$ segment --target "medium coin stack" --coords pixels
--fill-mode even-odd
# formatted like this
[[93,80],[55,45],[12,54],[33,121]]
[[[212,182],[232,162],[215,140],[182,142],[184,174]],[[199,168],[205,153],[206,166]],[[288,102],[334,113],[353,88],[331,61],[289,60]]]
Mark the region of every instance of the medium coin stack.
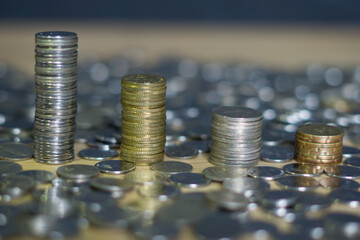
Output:
[[166,84],[166,79],[158,75],[138,74],[134,74],[123,77],[122,82],[121,98],[122,108],[122,140],[120,156],[123,160],[136,163],[138,165],[148,165],[152,163],[162,161],[164,156],[164,151],[166,132],[166,108],[165,104]]
[[35,57],[36,63],[35,67],[36,99],[36,105],[34,125],[34,156],[37,162],[51,164],[59,164],[71,161],[74,157],[74,137],[76,125],[75,120],[77,109],[77,101],[76,97],[77,93],[76,85],[77,79],[77,48],[78,38],[76,33],[68,32],[40,32],[35,35],[36,48],[35,49],[36,54]]
[[338,164],[342,162],[342,148],[343,144],[342,140],[344,135],[344,131],[341,128],[324,124],[309,124],[301,126],[297,129],[296,135],[295,150],[295,160],[299,162],[303,162],[317,164]]
[[212,113],[211,132],[211,147],[209,161],[215,165],[226,165],[244,167],[248,167],[256,165],[260,159],[261,141],[262,113],[256,110],[244,107],[236,106],[222,106],[214,109]]

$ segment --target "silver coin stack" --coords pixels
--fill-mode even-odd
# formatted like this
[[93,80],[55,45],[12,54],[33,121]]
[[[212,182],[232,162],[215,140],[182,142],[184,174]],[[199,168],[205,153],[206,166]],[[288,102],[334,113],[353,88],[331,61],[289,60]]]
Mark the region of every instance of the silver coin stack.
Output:
[[75,120],[77,109],[77,90],[76,86],[77,78],[77,48],[78,38],[76,33],[55,31],[53,32],[40,32],[35,35],[36,51],[35,57],[36,61],[35,70],[36,105],[34,125],[34,156],[36,161],[48,164],[61,164],[73,160],[74,156],[74,137],[76,125]]
[[256,165],[260,159],[261,141],[262,113],[256,110],[244,107],[236,106],[222,106],[214,109],[212,113],[211,132],[211,147],[209,159],[210,162],[215,165],[223,165],[243,167],[248,167]]

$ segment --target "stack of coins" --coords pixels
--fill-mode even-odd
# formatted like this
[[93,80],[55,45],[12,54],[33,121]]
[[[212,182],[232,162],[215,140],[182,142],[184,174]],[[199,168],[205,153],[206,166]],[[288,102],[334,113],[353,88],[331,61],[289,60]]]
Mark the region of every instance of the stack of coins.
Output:
[[344,131],[341,128],[324,124],[310,124],[301,126],[297,130],[296,134],[295,151],[295,160],[299,162],[303,162],[317,164],[337,164],[341,163],[342,159],[342,140],[344,135]]
[[166,108],[165,104],[166,84],[165,78],[156,75],[140,74],[134,74],[123,77],[122,82],[121,98],[122,108],[122,142],[120,155],[123,160],[133,162],[139,165],[148,165],[152,163],[162,161],[164,156],[164,150],[166,134]]
[[77,93],[76,85],[77,75],[77,46],[78,38],[76,33],[68,32],[42,32],[35,35],[35,39],[36,45],[35,54],[36,63],[35,68],[36,98],[36,105],[34,125],[34,156],[37,162],[52,164],[59,164],[70,161],[74,158],[74,148],[75,120],[77,109],[77,101],[76,97]]
[[261,142],[262,113],[256,110],[244,107],[234,106],[225,106],[221,107],[218,107],[213,110],[211,126],[211,147],[209,159],[210,162],[216,165],[227,165],[243,167],[249,167],[257,164],[260,158]]

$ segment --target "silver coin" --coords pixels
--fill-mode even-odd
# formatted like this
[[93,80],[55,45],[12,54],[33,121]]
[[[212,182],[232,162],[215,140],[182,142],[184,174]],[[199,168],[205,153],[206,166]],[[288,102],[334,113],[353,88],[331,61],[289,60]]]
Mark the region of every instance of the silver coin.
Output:
[[355,147],[347,146],[343,146],[342,151],[343,157],[348,158],[359,156],[360,156],[360,149]]
[[82,164],[70,164],[72,165],[68,165],[62,166],[57,168],[56,173],[61,177],[69,179],[91,179],[89,178],[95,177],[100,174],[100,173],[99,169],[93,166]]
[[203,174],[195,173],[179,173],[170,176],[170,181],[181,187],[197,188],[200,187],[207,185],[210,183],[210,180],[206,179]]
[[261,160],[267,162],[278,163],[282,163],[287,162],[292,160],[294,156],[294,149],[290,147],[282,146],[263,146],[261,150]]
[[69,198],[55,198],[52,197],[48,198],[44,198],[39,201],[35,202],[35,203],[30,209],[30,210],[32,214],[36,214],[43,215],[41,214],[52,216],[59,218],[68,218],[73,216],[74,217],[78,214],[77,209],[77,205],[75,201]]
[[341,189],[356,190],[360,187],[360,184],[354,180],[341,178],[334,177],[330,177],[330,178],[321,179],[320,182],[320,186],[329,190],[337,189]]
[[90,186],[96,189],[108,192],[115,193],[119,196],[120,195],[124,195],[124,192],[130,191],[134,188],[134,184],[130,182],[126,181],[122,179],[113,178],[105,177],[95,177],[97,178],[92,178],[90,181]]
[[29,177],[20,175],[7,175],[9,176],[2,177],[0,180],[0,194],[1,200],[5,201],[9,201],[13,199],[21,196],[25,194],[31,190],[35,187],[35,181]]
[[48,183],[50,182],[56,177],[54,173],[48,171],[42,170],[27,170],[19,173],[17,174],[27,176],[33,179],[36,183],[40,184],[44,183]]
[[118,141],[116,137],[114,136],[114,132],[117,130],[110,128],[107,128],[100,130],[96,132],[95,137],[96,140],[101,141],[105,143],[109,143],[114,144],[118,143]]
[[338,165],[334,166],[329,166],[325,168],[325,174],[331,177],[335,177],[349,179],[359,179],[360,177],[360,168],[350,166],[342,165]]
[[331,206],[332,202],[333,201],[326,196],[321,194],[315,193],[301,193],[299,194],[298,195],[298,203],[299,205],[303,210],[307,212],[310,211],[314,212],[322,210]]
[[120,174],[127,173],[134,170],[136,166],[135,165],[134,163],[128,162],[121,160],[106,160],[98,162],[95,165],[100,171],[104,173],[115,174]]
[[179,197],[181,193],[181,192],[180,188],[174,185],[166,185],[158,184],[160,185],[142,186],[138,189],[140,194],[141,195],[146,197],[155,198],[160,201],[166,201],[170,199],[174,199]]
[[116,157],[117,155],[118,157],[118,153],[117,151],[112,149],[107,151],[96,148],[86,148],[88,149],[84,149],[79,152],[79,156],[84,159],[91,160],[104,160]]
[[1,160],[0,163],[0,177],[4,176],[18,173],[22,171],[22,166],[20,164],[5,160]]
[[196,147],[192,146],[172,146],[174,147],[169,147],[165,150],[165,154],[169,157],[179,159],[191,159],[196,157],[199,153],[198,149]]
[[41,189],[36,189],[31,193],[34,199],[38,201],[41,201],[41,199],[47,199],[54,198],[52,199],[64,198],[68,198],[70,194],[67,191],[60,187],[51,187],[47,188]]
[[210,151],[209,142],[207,141],[199,141],[201,140],[195,141],[195,140],[193,141],[189,141],[183,142],[179,145],[182,146],[192,146],[197,148],[199,153],[208,153]]
[[0,159],[9,160],[14,160],[14,161],[31,159],[33,155],[33,150],[28,144],[20,143],[9,142],[7,143],[0,143]]
[[324,170],[323,171],[323,167],[317,166],[319,165],[300,163],[291,163],[283,166],[283,170],[288,174],[292,175],[296,175],[310,177],[317,177],[323,174]]
[[242,194],[241,194],[226,190],[227,189],[223,189],[221,190],[211,191],[206,193],[205,195],[208,200],[216,206],[221,209],[231,210],[232,211],[241,210],[245,210],[247,207],[249,203],[248,199]]
[[295,191],[283,190],[273,190],[271,191],[266,191],[263,196],[262,204],[265,206],[273,207],[278,208],[285,208],[293,206],[297,203],[298,196]]
[[301,192],[314,190],[319,186],[319,182],[313,178],[309,177],[299,176],[284,176],[280,178],[275,181],[282,187],[286,189],[292,190],[296,190]]
[[205,168],[203,171],[204,176],[209,179],[213,181],[223,182],[226,178],[230,178],[243,177],[247,176],[246,169],[246,168],[237,167],[229,166],[213,166],[211,167]]
[[75,194],[73,198],[81,204],[85,205],[86,209],[95,207],[96,209],[99,205],[101,206],[112,205],[113,207],[116,201],[116,200],[111,193],[103,191],[96,191],[89,189],[81,191],[80,191],[76,194]]
[[352,190],[344,189],[335,189],[337,190],[333,190],[330,194],[329,192],[328,197],[337,203],[342,203],[346,204],[350,207],[354,208],[358,208],[360,205],[360,192]]
[[228,120],[231,120],[241,122],[248,122],[260,120],[262,119],[262,113],[256,110],[249,108],[237,106],[220,106],[222,107],[218,107],[213,110],[213,116],[216,115],[220,117],[225,118]]
[[349,158],[348,158],[344,160],[344,164],[347,165],[355,167],[359,167],[360,169],[360,157],[351,157]]
[[174,174],[187,172],[191,172],[193,168],[190,164],[181,162],[173,161],[162,161],[164,162],[159,162],[151,164],[151,169],[155,171],[163,172],[163,173],[171,175]]
[[306,237],[310,237],[310,239],[325,239],[325,234],[324,223],[322,219],[317,219],[301,218],[297,218],[293,223],[292,221],[293,227],[293,231],[302,235],[304,235],[304,232]]
[[268,166],[258,166],[256,167],[252,167],[247,169],[247,174],[252,177],[257,178],[261,178],[265,180],[274,180],[279,178],[283,176],[285,173],[282,169],[274,167]]

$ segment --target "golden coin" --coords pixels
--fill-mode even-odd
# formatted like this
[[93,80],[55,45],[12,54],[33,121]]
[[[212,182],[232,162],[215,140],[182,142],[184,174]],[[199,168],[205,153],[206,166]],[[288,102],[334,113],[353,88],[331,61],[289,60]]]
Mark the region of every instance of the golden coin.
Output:
[[299,145],[311,147],[329,148],[336,147],[341,147],[343,146],[343,142],[341,141],[333,143],[317,143],[309,142],[302,140],[298,138],[296,140],[296,144]]
[[309,124],[301,126],[297,129],[297,134],[299,134],[303,136],[307,136],[312,137],[312,136],[317,137],[323,137],[342,136],[344,135],[344,131],[341,128],[324,124]]

